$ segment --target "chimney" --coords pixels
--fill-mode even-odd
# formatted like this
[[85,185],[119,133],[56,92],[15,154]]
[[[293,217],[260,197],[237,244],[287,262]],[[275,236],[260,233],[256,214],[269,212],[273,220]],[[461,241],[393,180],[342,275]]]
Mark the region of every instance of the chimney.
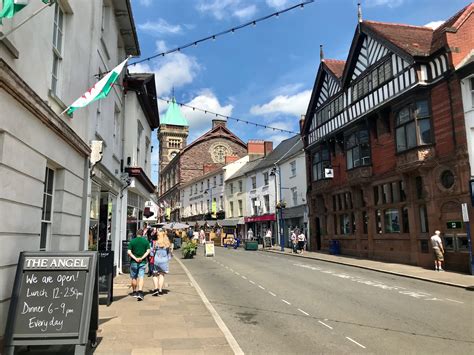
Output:
[[226,127],[226,122],[228,121],[221,119],[213,119],[212,122],[212,129],[213,129],[218,126]]
[[229,164],[238,160],[239,158],[238,156],[234,155],[228,155],[230,156],[225,156],[225,165]]
[[273,150],[273,143],[269,141],[257,140],[249,140],[247,145],[247,149],[249,157],[249,161],[252,161],[261,158],[265,157],[268,154]]

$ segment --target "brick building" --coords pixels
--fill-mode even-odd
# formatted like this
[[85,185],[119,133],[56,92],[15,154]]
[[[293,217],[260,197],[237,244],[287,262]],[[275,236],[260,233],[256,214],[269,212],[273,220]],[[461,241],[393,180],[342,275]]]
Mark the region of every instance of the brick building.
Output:
[[216,119],[212,121],[212,128],[189,145],[185,144],[188,131],[187,121],[182,117],[177,106],[173,101],[175,106],[171,105],[172,113],[164,115],[167,121],[161,122],[158,136],[160,143],[159,204],[163,209],[166,220],[180,220],[180,186],[209,172],[219,169],[225,165],[226,157],[231,157],[241,158],[247,154],[247,145],[227,128],[226,121]]
[[[315,250],[328,250],[332,239],[339,241],[342,254],[431,267],[433,259],[428,239],[436,229],[441,229],[447,252],[445,257],[447,269],[468,271],[469,261],[468,247],[465,228],[462,222],[461,203],[470,203],[468,182],[470,177],[460,80],[455,68],[474,48],[474,20],[472,13],[474,7],[472,3],[434,30],[426,27],[359,20],[352,42],[347,61],[325,60],[321,49],[321,60],[302,131],[304,138],[307,166],[308,198],[310,206],[311,244]],[[474,215],[470,206],[469,214],[473,219]]]

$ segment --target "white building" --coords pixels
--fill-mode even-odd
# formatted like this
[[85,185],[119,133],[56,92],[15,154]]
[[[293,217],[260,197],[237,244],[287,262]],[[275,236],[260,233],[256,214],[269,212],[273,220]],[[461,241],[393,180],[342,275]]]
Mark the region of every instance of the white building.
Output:
[[[11,19],[4,19],[0,29],[0,104],[2,111],[0,118],[0,206],[2,247],[0,253],[0,335],[4,332],[14,276],[19,253],[24,250],[74,251],[97,247],[101,238],[105,247],[117,248],[121,233],[120,206],[119,200],[127,181],[122,174],[124,151],[125,97],[121,86],[115,86],[108,97],[75,112],[73,118],[60,113],[98,80],[94,75],[112,69],[128,55],[139,55],[139,48],[129,0],[79,1],[59,0],[3,39],[4,35],[45,4],[34,0]],[[102,161],[90,168],[91,145],[102,148]],[[106,223],[99,229],[100,215]],[[96,140],[103,144],[91,144]],[[137,113],[132,118],[137,121]]]

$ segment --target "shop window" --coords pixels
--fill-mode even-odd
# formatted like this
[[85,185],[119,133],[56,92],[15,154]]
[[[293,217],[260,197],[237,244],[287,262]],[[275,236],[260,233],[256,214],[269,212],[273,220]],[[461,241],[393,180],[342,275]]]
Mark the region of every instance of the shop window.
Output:
[[368,216],[367,211],[363,211],[362,213],[363,223],[363,234],[368,234]]
[[321,180],[325,178],[325,168],[329,168],[331,164],[329,151],[327,148],[323,148],[317,152],[313,154],[312,165],[313,181],[316,181]]
[[356,225],[355,214],[353,213],[351,213],[351,222],[352,228],[351,233],[354,234],[355,234],[356,230]]
[[399,233],[400,231],[400,222],[399,211],[396,209],[388,209],[384,211],[385,233]]
[[371,164],[371,154],[369,142],[369,133],[367,129],[363,129],[349,135],[346,139],[346,154],[347,168],[348,170],[362,166],[366,166]]
[[383,184],[382,187],[382,203],[385,204],[390,203],[392,202],[391,195],[391,184]]
[[432,138],[430,114],[428,102],[427,100],[419,100],[404,107],[396,114],[396,140],[397,152],[401,152],[416,147],[432,143]]
[[443,246],[446,251],[454,251],[455,249],[455,240],[454,235],[451,235],[447,234],[443,236]]
[[424,233],[428,233],[429,228],[428,223],[428,219],[426,206],[424,205],[420,205],[419,208],[420,227],[420,232]]
[[444,170],[441,174],[440,178],[442,186],[446,189],[449,189],[454,185],[455,179],[453,172],[450,170]]
[[421,253],[429,253],[429,245],[428,240],[420,240],[420,247]]
[[377,210],[375,211],[376,225],[376,230],[377,234],[381,234],[382,232],[382,227],[381,214],[381,210]]
[[400,182],[399,180],[399,185],[400,201],[402,202],[406,201],[406,195],[405,188],[405,184],[403,180],[401,180]]
[[340,234],[345,235],[351,234],[350,233],[350,224],[349,215],[347,214],[341,214],[343,215],[339,215],[339,220]]
[[469,243],[466,234],[457,234],[456,237],[456,247],[457,251],[462,252],[469,252]]

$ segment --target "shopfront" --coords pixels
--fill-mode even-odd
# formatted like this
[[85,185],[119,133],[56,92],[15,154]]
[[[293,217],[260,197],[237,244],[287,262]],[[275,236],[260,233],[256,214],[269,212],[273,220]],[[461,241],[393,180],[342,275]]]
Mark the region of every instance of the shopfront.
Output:
[[283,224],[284,238],[284,245],[290,247],[290,238],[291,232],[297,228],[305,234],[307,229],[307,224],[304,217],[305,217],[306,205],[296,206],[297,207],[286,208],[282,209],[282,218],[284,225]]
[[275,214],[267,214],[259,216],[245,217],[244,220],[246,226],[247,234],[251,228],[252,230],[254,239],[258,240],[260,244],[269,228],[272,232],[272,244],[275,244],[276,238],[276,219]]

